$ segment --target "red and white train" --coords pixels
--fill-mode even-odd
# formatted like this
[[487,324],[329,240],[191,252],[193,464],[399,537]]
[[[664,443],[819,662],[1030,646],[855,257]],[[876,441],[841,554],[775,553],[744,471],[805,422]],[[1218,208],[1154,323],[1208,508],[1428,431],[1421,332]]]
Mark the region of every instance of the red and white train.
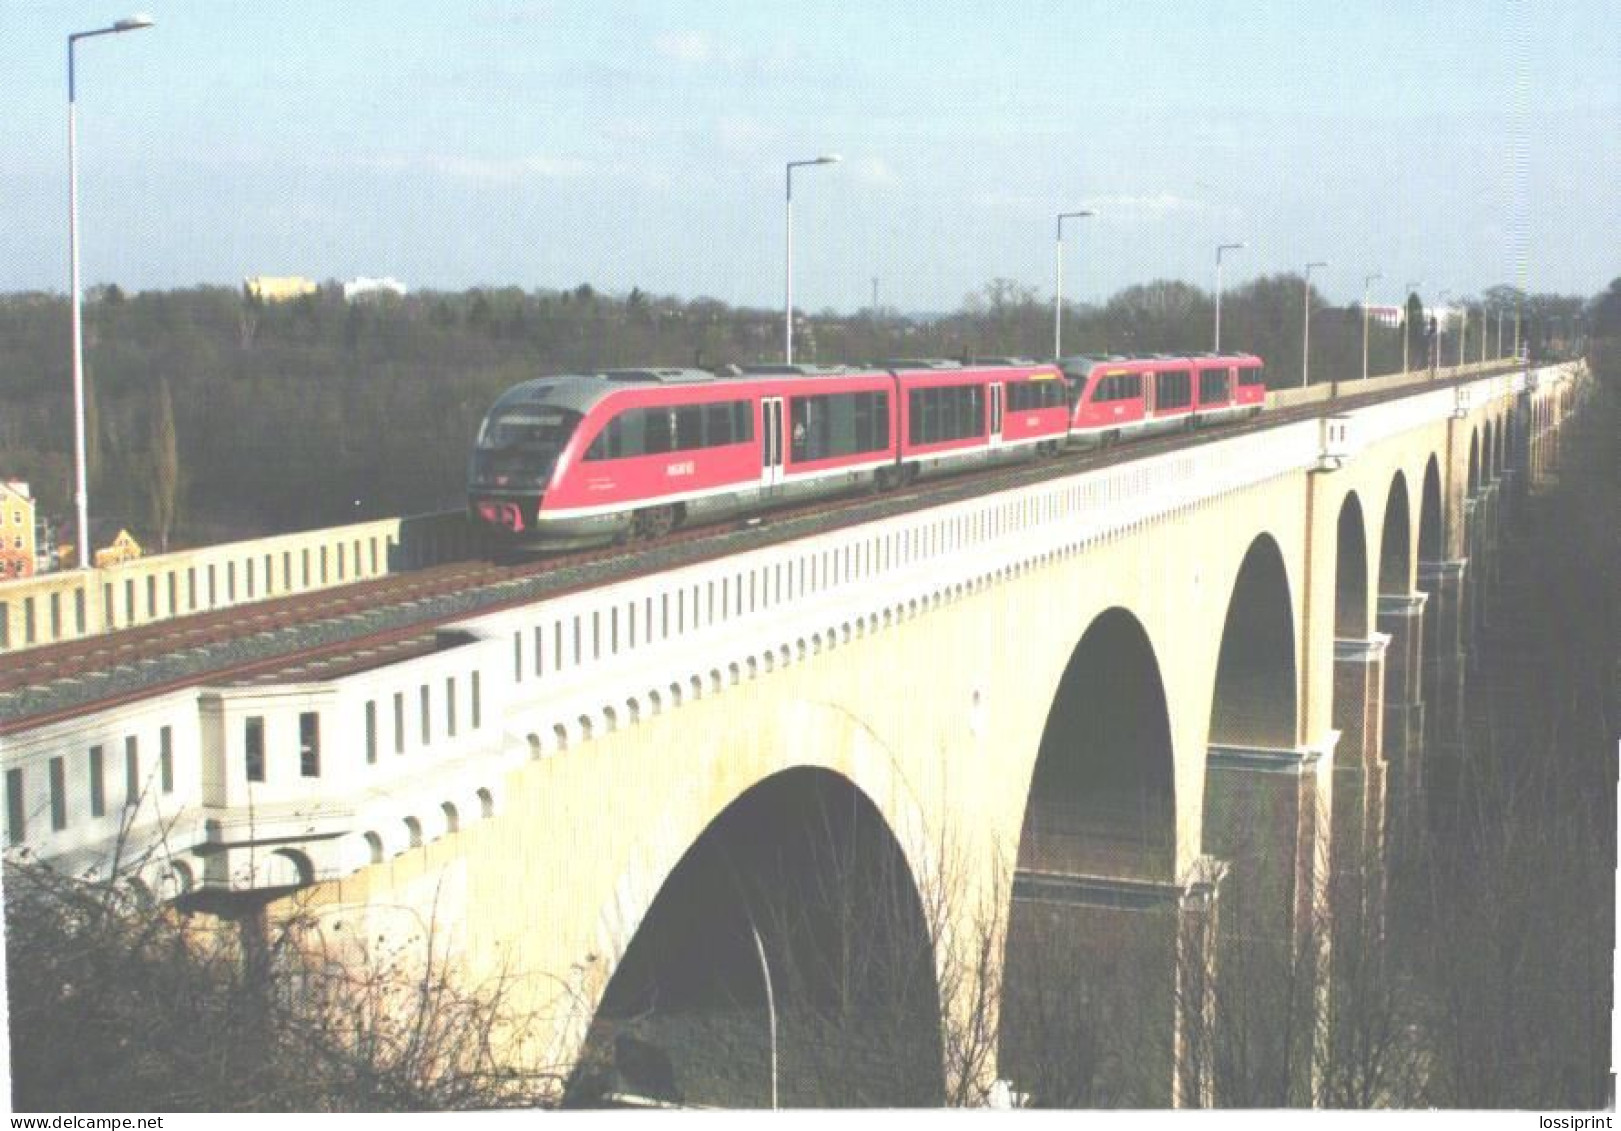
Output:
[[1055,364],[894,361],[875,368],[763,366],[728,375],[685,369],[627,369],[539,378],[512,387],[498,398],[479,430],[469,467],[469,515],[510,541],[555,548],[582,547],[627,538],[659,537],[682,524],[713,521],[819,495],[867,487],[882,490],[941,471],[1056,452],[1067,443],[1106,443],[1139,433],[1255,414],[1264,406],[1261,360],[1251,355],[1183,357],[1083,357]]

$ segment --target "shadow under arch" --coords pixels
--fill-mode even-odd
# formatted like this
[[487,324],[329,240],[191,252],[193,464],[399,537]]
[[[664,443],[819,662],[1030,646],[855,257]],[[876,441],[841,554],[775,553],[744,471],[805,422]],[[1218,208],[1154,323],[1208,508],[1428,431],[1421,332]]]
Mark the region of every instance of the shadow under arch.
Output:
[[569,1107],[612,1106],[640,1099],[683,1105],[770,1107],[774,1092],[783,1107],[922,1107],[942,1104],[945,1090],[941,1016],[932,942],[922,900],[901,848],[875,804],[847,778],[823,768],[799,767],[775,774],[751,787],[714,819],[665,880],[603,993],[564,1098]]
[[1422,493],[1418,545],[1420,563],[1440,562],[1444,558],[1445,535],[1445,516],[1442,506],[1440,479],[1437,456],[1431,455],[1426,465]]
[[1481,478],[1480,435],[1478,430],[1472,430],[1471,435],[1468,461],[1467,484],[1467,494],[1471,497],[1477,494],[1480,488]]
[[1380,596],[1407,596],[1411,591],[1412,566],[1411,553],[1411,522],[1405,476],[1398,471],[1393,478],[1386,502],[1381,538],[1377,591]]
[[1271,536],[1263,533],[1253,540],[1239,569],[1225,619],[1213,693],[1209,732],[1209,745],[1266,748],[1293,748],[1297,741],[1297,694],[1295,632],[1289,583],[1281,552]]
[[1354,491],[1347,494],[1340,511],[1337,526],[1335,590],[1334,635],[1340,639],[1365,639],[1368,634],[1368,558],[1363,510],[1357,495]]

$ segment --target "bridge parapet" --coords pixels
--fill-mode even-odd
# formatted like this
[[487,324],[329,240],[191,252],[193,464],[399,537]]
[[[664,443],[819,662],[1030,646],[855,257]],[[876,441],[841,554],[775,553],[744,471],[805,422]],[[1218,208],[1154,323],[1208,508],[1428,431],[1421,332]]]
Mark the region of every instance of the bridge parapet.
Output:
[[466,556],[480,547],[460,510],[379,520],[183,550],[86,570],[66,570],[0,581],[0,652],[15,651],[163,620],[348,584]]
[[[474,618],[440,633],[431,651],[326,680],[192,689],[12,735],[5,740],[8,810],[22,815],[14,845],[72,868],[105,867],[122,841],[125,858],[155,850],[142,879],[167,893],[198,886],[236,891],[336,878],[438,837],[497,810],[506,769],[523,761],[575,753],[588,740],[844,644],[1058,558],[1066,557],[1259,483],[1320,465],[1327,441],[1321,420],[1307,420],[1222,439],[712,560]],[[1456,410],[1456,393],[1441,389],[1344,413],[1348,457],[1382,439],[1445,419]],[[1522,373],[1473,382],[1470,395],[1481,405],[1524,387]],[[135,743],[137,789],[117,791],[130,741]],[[101,774],[102,811],[92,803],[96,773]],[[111,795],[132,803],[115,813]]]

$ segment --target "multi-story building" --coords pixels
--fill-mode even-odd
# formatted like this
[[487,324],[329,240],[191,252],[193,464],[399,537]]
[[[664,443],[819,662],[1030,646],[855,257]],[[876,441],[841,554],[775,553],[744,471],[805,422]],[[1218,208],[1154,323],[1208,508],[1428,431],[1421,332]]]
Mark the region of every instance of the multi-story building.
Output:
[[35,505],[28,483],[16,480],[0,480],[0,578],[32,576],[35,572],[36,543],[35,538]]
[[319,287],[315,281],[302,277],[251,276],[244,279],[244,290],[250,296],[265,302],[288,301],[303,296],[317,293]]

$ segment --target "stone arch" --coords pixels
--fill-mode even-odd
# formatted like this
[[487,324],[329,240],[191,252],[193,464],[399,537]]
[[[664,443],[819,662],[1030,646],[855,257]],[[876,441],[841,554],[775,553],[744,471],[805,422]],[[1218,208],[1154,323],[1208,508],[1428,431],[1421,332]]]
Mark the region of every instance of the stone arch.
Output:
[[1210,746],[1250,748],[1293,748],[1297,741],[1298,700],[1294,617],[1287,573],[1279,547],[1269,534],[1261,534],[1251,543],[1238,573],[1229,602],[1217,666],[1210,718],[1209,739]]
[[423,843],[423,833],[420,821],[415,816],[407,816],[403,820],[407,835],[407,846],[411,848],[420,848]]
[[379,834],[373,831],[369,831],[364,834],[364,840],[368,850],[367,864],[375,865],[383,863],[385,858],[383,841]]
[[486,819],[493,818],[495,811],[495,803],[491,791],[487,788],[481,787],[476,792],[476,797],[479,803],[480,814],[481,818]]
[[1359,498],[1354,491],[1347,494],[1340,511],[1336,539],[1337,551],[1335,585],[1334,636],[1341,639],[1366,639],[1369,631],[1368,614],[1368,560],[1364,518]]
[[455,804],[450,801],[445,801],[440,806],[444,830],[448,834],[459,832],[459,813]]
[[1418,545],[1418,556],[1421,563],[1442,561],[1445,556],[1445,518],[1443,506],[1438,459],[1432,454],[1426,466],[1422,491]]
[[1032,776],[1018,848],[1017,865],[1020,870],[1077,875],[1130,876],[1162,880],[1171,878],[1175,859],[1174,758],[1165,691],[1158,663],[1143,625],[1130,612],[1116,606],[1093,620],[1073,651],[1052,700]]
[[627,1094],[670,1103],[765,1107],[773,1099],[771,1017],[776,1020],[776,1090],[782,1106],[938,1106],[944,1099],[942,1028],[932,943],[919,893],[904,852],[875,803],[847,777],[828,769],[801,766],[778,772],[748,788],[712,820],[666,878],[605,987],[565,1097],[572,1106],[594,1106]]
[[301,851],[290,848],[282,848],[274,851],[265,860],[262,884],[266,887],[293,886],[307,886],[314,882],[315,870],[309,857]]
[[1381,535],[1378,581],[1378,593],[1383,596],[1407,596],[1411,591],[1412,566],[1411,547],[1411,521],[1405,476],[1399,470],[1393,478],[1386,502],[1384,523]]
[[1481,481],[1480,438],[1478,429],[1471,431],[1468,462],[1467,485],[1467,494],[1471,497],[1477,494],[1480,488]]
[[1000,999],[999,1068],[1045,1106],[1165,1105],[1173,1069],[1162,1059],[1142,1052],[1170,1034],[1174,969],[1166,957],[1177,903],[1174,750],[1165,685],[1150,638],[1135,614],[1116,606],[1096,616],[1072,651],[1051,701],[1028,791],[1008,914]]
[[1496,453],[1495,429],[1493,420],[1489,418],[1484,425],[1481,458],[1481,485],[1483,486],[1495,477]]

